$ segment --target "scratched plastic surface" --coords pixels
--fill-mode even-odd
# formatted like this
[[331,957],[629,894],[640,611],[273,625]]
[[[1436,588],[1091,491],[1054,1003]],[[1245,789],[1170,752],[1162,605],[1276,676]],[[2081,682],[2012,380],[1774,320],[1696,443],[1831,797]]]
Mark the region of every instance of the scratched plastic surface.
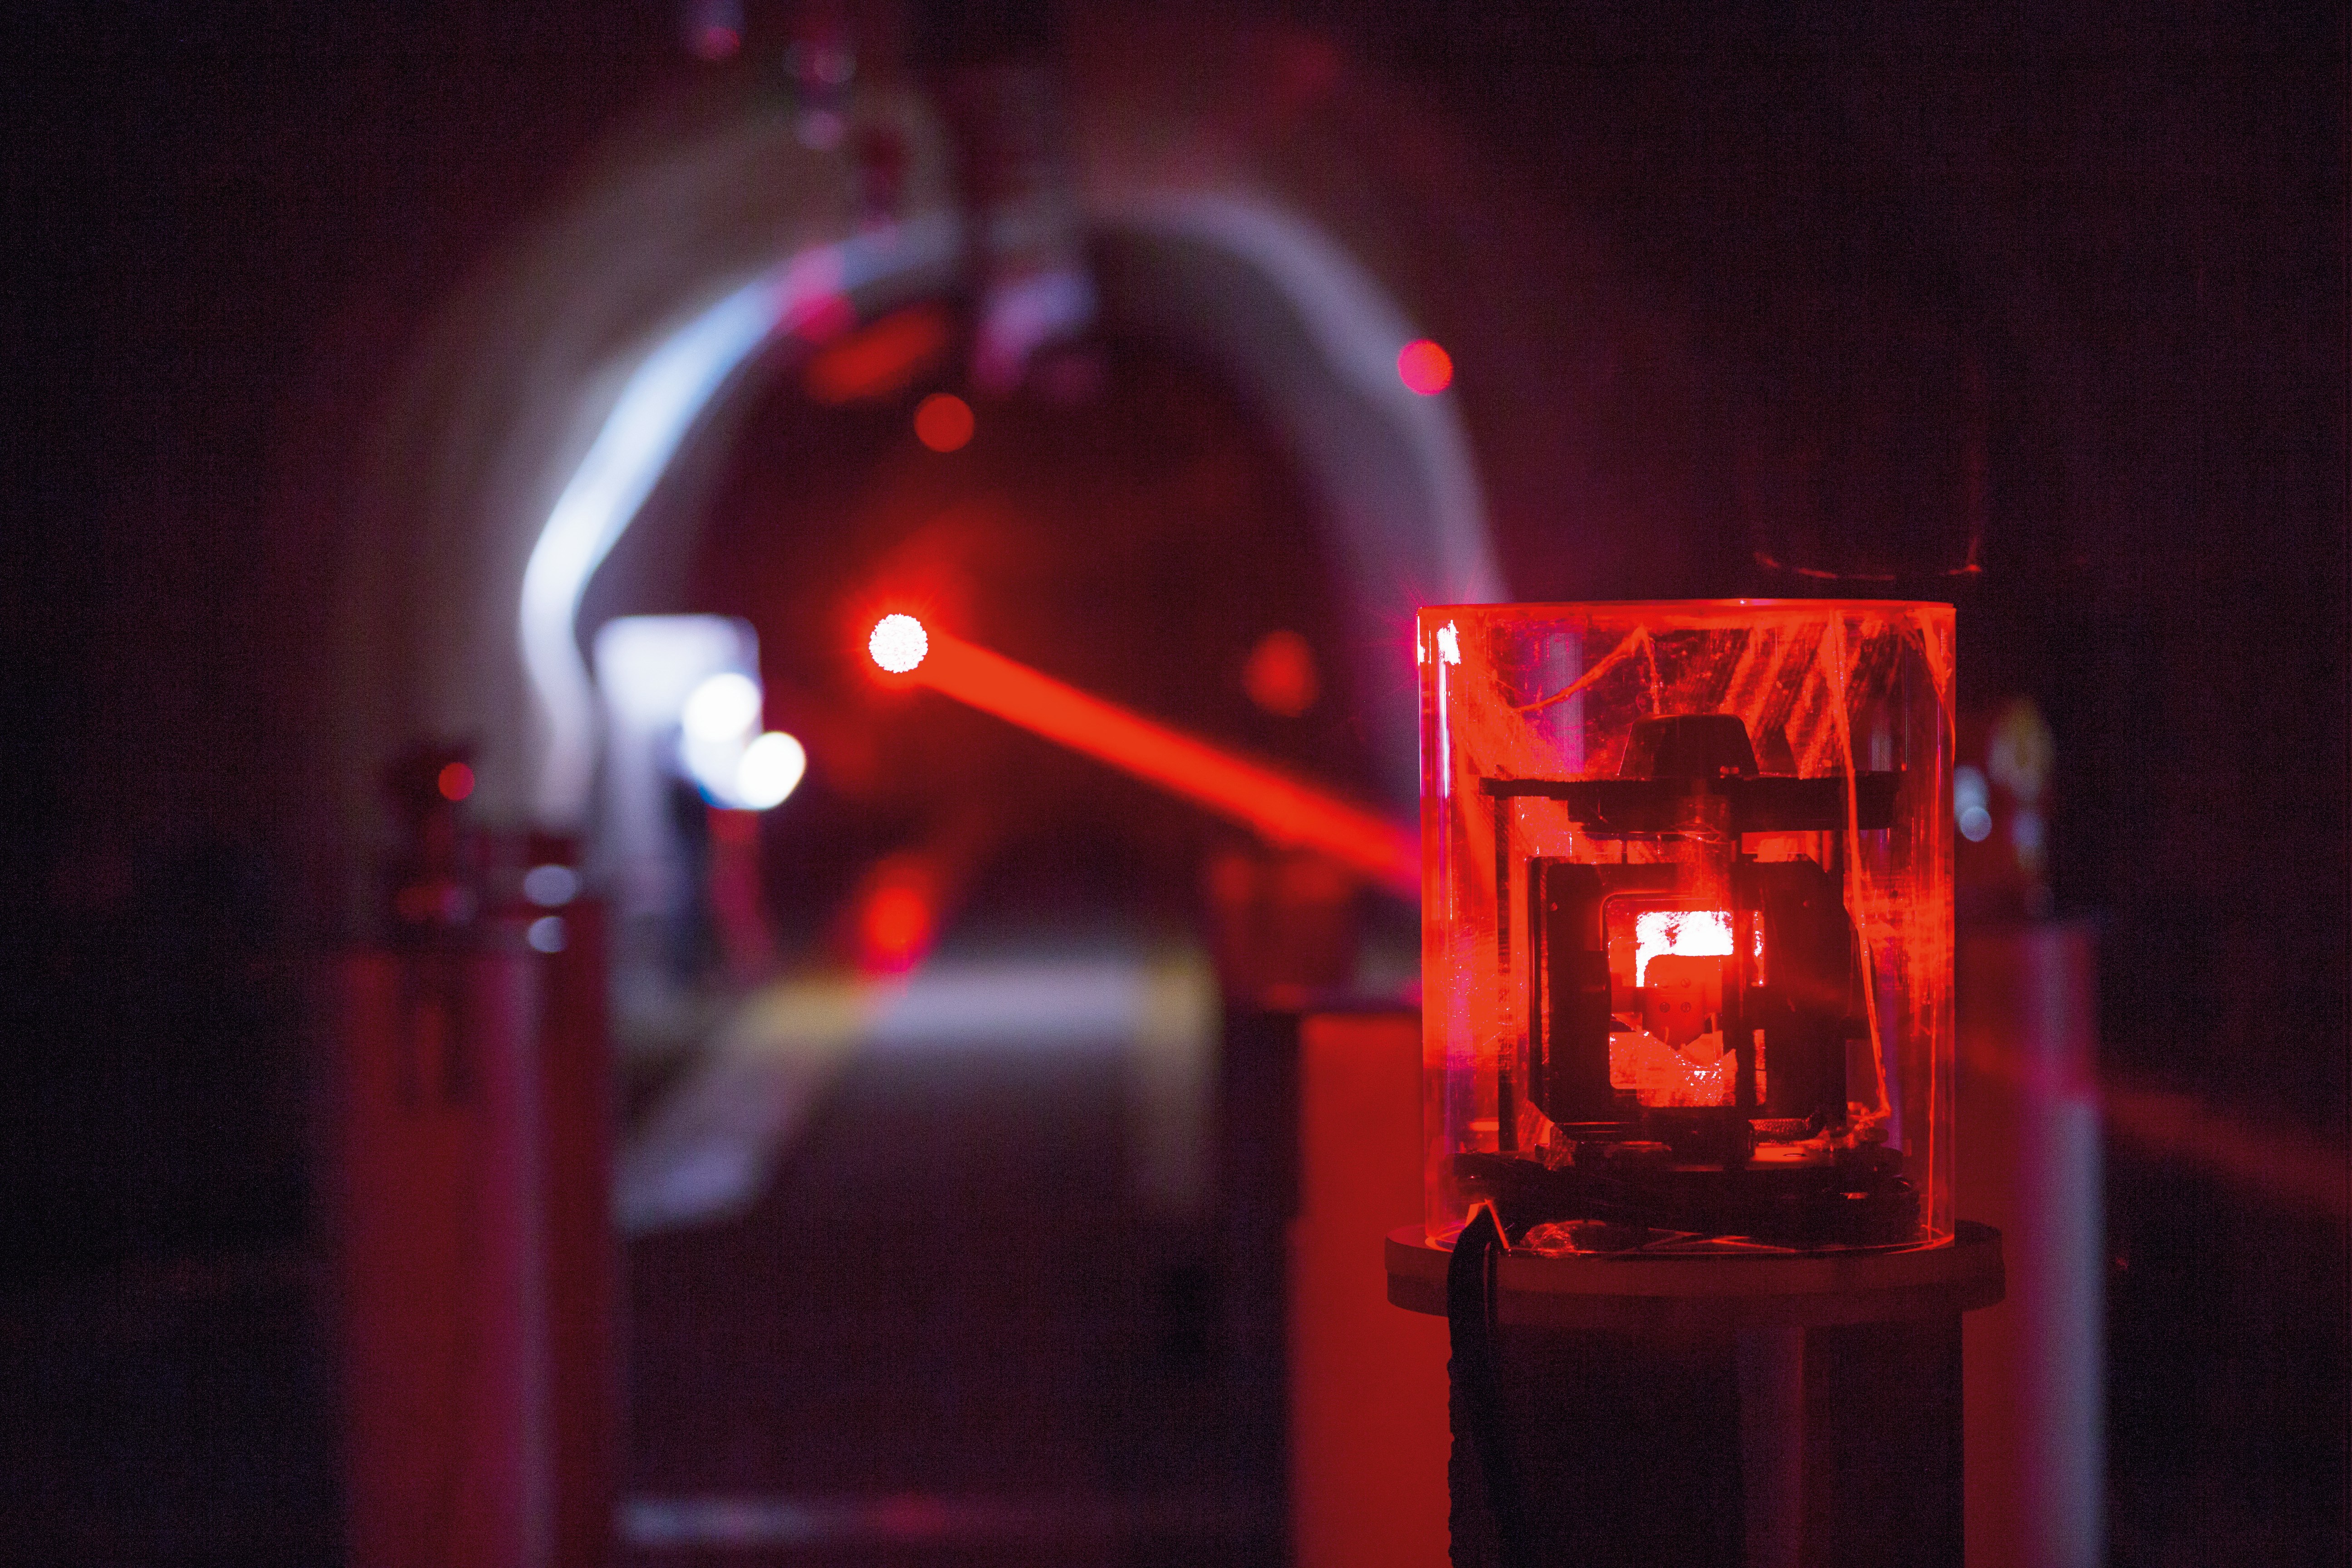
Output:
[[1421,612],[1426,1189],[1430,1237],[1446,1241],[1479,1200],[1493,1199],[1515,1243],[1542,1251],[1811,1250],[1943,1241],[1952,1234],[1952,608],[1896,602],[1711,601],[1438,607]]

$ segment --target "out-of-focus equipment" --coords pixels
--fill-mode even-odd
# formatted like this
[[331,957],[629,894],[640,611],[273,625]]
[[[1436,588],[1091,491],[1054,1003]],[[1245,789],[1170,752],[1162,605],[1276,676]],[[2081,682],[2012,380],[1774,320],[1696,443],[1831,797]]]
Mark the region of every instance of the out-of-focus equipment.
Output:
[[1958,1156],[1958,1193],[1969,1212],[2003,1231],[2008,1292],[1999,1308],[1969,1317],[1967,1326],[1967,1483],[1970,1562],[2009,1568],[2091,1568],[2105,1561],[2104,1310],[2109,1253],[2105,1247],[2103,1110],[2112,1107],[2098,1074],[2097,931],[2090,921],[2052,919],[2047,826],[2053,820],[2054,737],[2032,699],[2014,697],[1961,715],[1954,788],[1959,1016],[1958,1107],[1969,1135]]
[[1726,603],[1452,607],[1422,613],[1426,1222],[1390,1237],[1391,1300],[1453,1321],[1455,1563],[1637,1559],[1761,1564],[1960,1562],[1959,1314],[2000,1298],[1999,1235],[1952,1216],[1951,608],[1920,603]]
[[342,952],[333,968],[328,1203],[335,1238],[347,1534],[350,1560],[391,1568],[488,1568],[602,1561],[609,1537],[618,1463],[619,1399],[614,1360],[617,1267],[610,1218],[610,1090],[600,906],[581,898],[570,844],[533,834],[495,837],[467,828],[470,764],[464,751],[424,747],[395,762],[390,778],[404,836],[393,861],[390,917],[377,937]]
[[747,622],[712,615],[618,616],[599,628],[593,648],[605,732],[600,782],[603,805],[589,879],[605,891],[612,910],[614,991],[625,1033],[661,1032],[674,1015],[692,1011],[685,992],[715,962],[739,979],[755,978],[772,945],[758,895],[753,815],[789,799],[806,772],[806,752],[794,736],[764,728],[757,635]]

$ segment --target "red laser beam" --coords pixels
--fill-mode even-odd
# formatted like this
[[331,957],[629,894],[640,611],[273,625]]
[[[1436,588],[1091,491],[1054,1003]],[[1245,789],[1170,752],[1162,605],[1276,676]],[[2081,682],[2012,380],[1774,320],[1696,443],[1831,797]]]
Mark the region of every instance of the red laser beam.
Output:
[[1134,774],[1242,823],[1273,843],[1313,848],[1409,898],[1418,898],[1421,877],[1418,841],[1386,818],[1077,689],[1002,656],[900,615],[878,622],[867,645],[877,666]]

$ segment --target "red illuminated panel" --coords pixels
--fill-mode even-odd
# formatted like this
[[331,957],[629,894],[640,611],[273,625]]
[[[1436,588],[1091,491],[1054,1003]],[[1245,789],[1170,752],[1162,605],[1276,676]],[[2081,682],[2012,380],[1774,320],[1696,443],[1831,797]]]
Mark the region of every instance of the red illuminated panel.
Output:
[[877,665],[1172,791],[1244,824],[1273,842],[1317,849],[1401,893],[1416,896],[1420,886],[1419,850],[1414,837],[1377,815],[1135,714],[971,643],[897,615],[877,624],[868,647]]

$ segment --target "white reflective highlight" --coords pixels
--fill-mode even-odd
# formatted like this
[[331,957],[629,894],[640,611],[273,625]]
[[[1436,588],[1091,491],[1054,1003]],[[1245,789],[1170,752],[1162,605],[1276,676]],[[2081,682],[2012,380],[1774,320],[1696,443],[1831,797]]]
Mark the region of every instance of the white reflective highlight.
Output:
[[562,951],[566,944],[567,936],[565,921],[561,916],[548,915],[533,921],[528,929],[526,935],[529,945],[537,952],[551,954]]
[[779,805],[792,794],[805,774],[807,761],[804,748],[792,734],[771,731],[751,742],[743,752],[735,770],[732,792],[739,805],[750,810],[766,810]]

